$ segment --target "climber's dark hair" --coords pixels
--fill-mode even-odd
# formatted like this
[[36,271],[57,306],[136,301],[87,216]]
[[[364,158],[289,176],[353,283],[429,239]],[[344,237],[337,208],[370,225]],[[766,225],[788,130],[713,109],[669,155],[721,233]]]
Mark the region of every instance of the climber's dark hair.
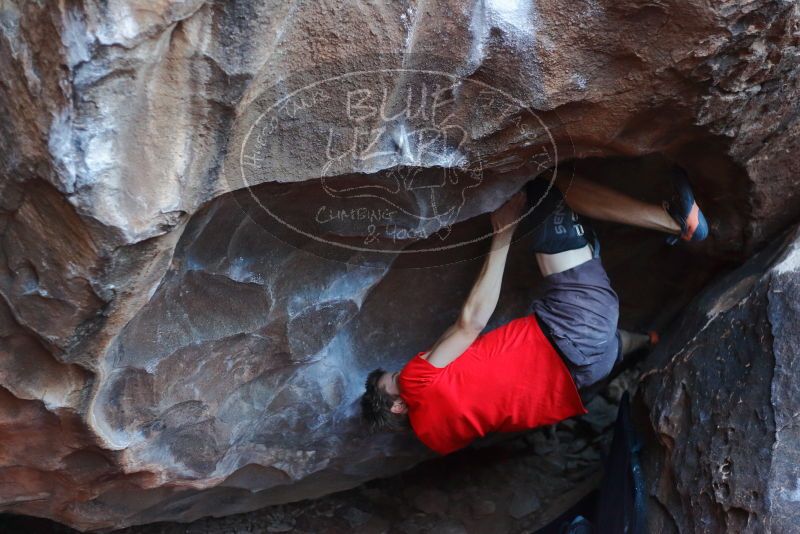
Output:
[[403,414],[397,414],[390,411],[396,398],[380,387],[378,383],[381,377],[387,372],[379,367],[368,374],[365,384],[365,392],[361,399],[362,415],[371,432],[377,432],[383,430],[401,430],[407,428],[407,417]]

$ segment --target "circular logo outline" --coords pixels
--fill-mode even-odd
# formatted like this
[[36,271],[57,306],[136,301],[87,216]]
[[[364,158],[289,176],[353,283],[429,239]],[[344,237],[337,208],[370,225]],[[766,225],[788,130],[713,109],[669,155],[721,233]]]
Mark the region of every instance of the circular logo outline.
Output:
[[[521,100],[503,89],[498,88],[480,80],[464,78],[452,73],[440,70],[409,68],[376,68],[363,70],[354,70],[321,79],[304,85],[281,97],[260,113],[247,130],[242,140],[237,161],[242,184],[256,204],[275,221],[299,235],[327,245],[357,252],[374,253],[384,253],[392,255],[428,253],[446,251],[476,243],[491,237],[528,217],[540,204],[555,184],[558,177],[559,147],[549,128],[542,118]],[[396,74],[418,74],[440,76],[449,80],[453,83],[471,83],[496,93],[518,106],[520,112],[533,116],[545,133],[552,149],[553,172],[544,194],[515,220],[497,231],[493,230],[482,235],[450,244],[446,244],[418,249],[405,248],[388,250],[353,245],[329,240],[304,230],[283,219],[264,205],[252,189],[267,182],[251,184],[245,172],[245,150],[254,131],[267,115],[297,95],[323,84],[358,76],[387,73]],[[409,241],[418,242],[431,237],[437,232],[433,232],[423,238]],[[399,164],[373,172],[379,172],[401,167]],[[381,197],[374,195],[362,195],[368,197],[386,200]],[[570,145],[574,146],[569,135],[564,132]],[[431,168],[435,166],[422,166],[418,168]],[[557,116],[554,109],[549,112]]]

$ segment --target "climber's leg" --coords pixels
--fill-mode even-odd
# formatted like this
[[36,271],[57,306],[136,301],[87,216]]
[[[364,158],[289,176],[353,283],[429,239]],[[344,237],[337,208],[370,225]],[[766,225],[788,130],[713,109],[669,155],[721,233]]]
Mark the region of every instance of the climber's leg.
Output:
[[621,342],[621,355],[623,358],[632,352],[655,345],[658,341],[658,337],[655,332],[643,333],[632,332],[620,329],[618,330]]
[[681,231],[680,225],[672,218],[664,207],[656,204],[650,204],[639,200],[617,191],[612,188],[575,176],[570,181],[564,180],[558,180],[557,185],[561,188],[567,202],[572,209],[578,213],[587,217],[599,220],[620,223],[668,233],[675,235],[679,235]]
[[680,166],[673,166],[670,172],[673,188],[672,197],[661,205],[646,203],[628,196],[608,187],[577,177],[559,179],[557,183],[571,208],[580,214],[595,219],[621,223],[669,233],[673,236],[668,239],[668,243],[675,244],[679,238],[686,241],[700,241],[708,236],[708,225],[702,212],[697,205],[685,171]]

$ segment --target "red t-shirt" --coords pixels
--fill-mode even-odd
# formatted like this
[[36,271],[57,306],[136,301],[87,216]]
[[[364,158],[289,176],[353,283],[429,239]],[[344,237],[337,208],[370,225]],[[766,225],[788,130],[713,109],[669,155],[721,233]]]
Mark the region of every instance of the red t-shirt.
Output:
[[478,337],[464,353],[445,367],[438,368],[420,356],[428,351],[419,352],[403,369],[398,377],[400,393],[407,406],[411,426],[421,441],[435,452],[446,454],[466,446],[475,439],[493,431],[517,431],[554,423],[573,416],[587,413],[573,380],[564,363],[541,330],[533,314],[512,321]]

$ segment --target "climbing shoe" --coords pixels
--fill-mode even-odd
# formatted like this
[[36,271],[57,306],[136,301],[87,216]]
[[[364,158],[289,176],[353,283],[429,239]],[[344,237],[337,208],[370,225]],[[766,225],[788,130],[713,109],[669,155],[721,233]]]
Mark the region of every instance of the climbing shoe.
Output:
[[696,202],[686,172],[682,167],[676,165],[671,168],[670,174],[673,186],[673,194],[669,201],[664,201],[663,205],[667,212],[679,225],[681,229],[681,236],[668,236],[667,244],[674,245],[680,240],[687,241],[702,241],[707,237],[709,231],[707,222]]
[[660,341],[660,336],[658,332],[654,330],[647,331],[647,335],[649,339],[649,345],[651,348],[658,344]]

